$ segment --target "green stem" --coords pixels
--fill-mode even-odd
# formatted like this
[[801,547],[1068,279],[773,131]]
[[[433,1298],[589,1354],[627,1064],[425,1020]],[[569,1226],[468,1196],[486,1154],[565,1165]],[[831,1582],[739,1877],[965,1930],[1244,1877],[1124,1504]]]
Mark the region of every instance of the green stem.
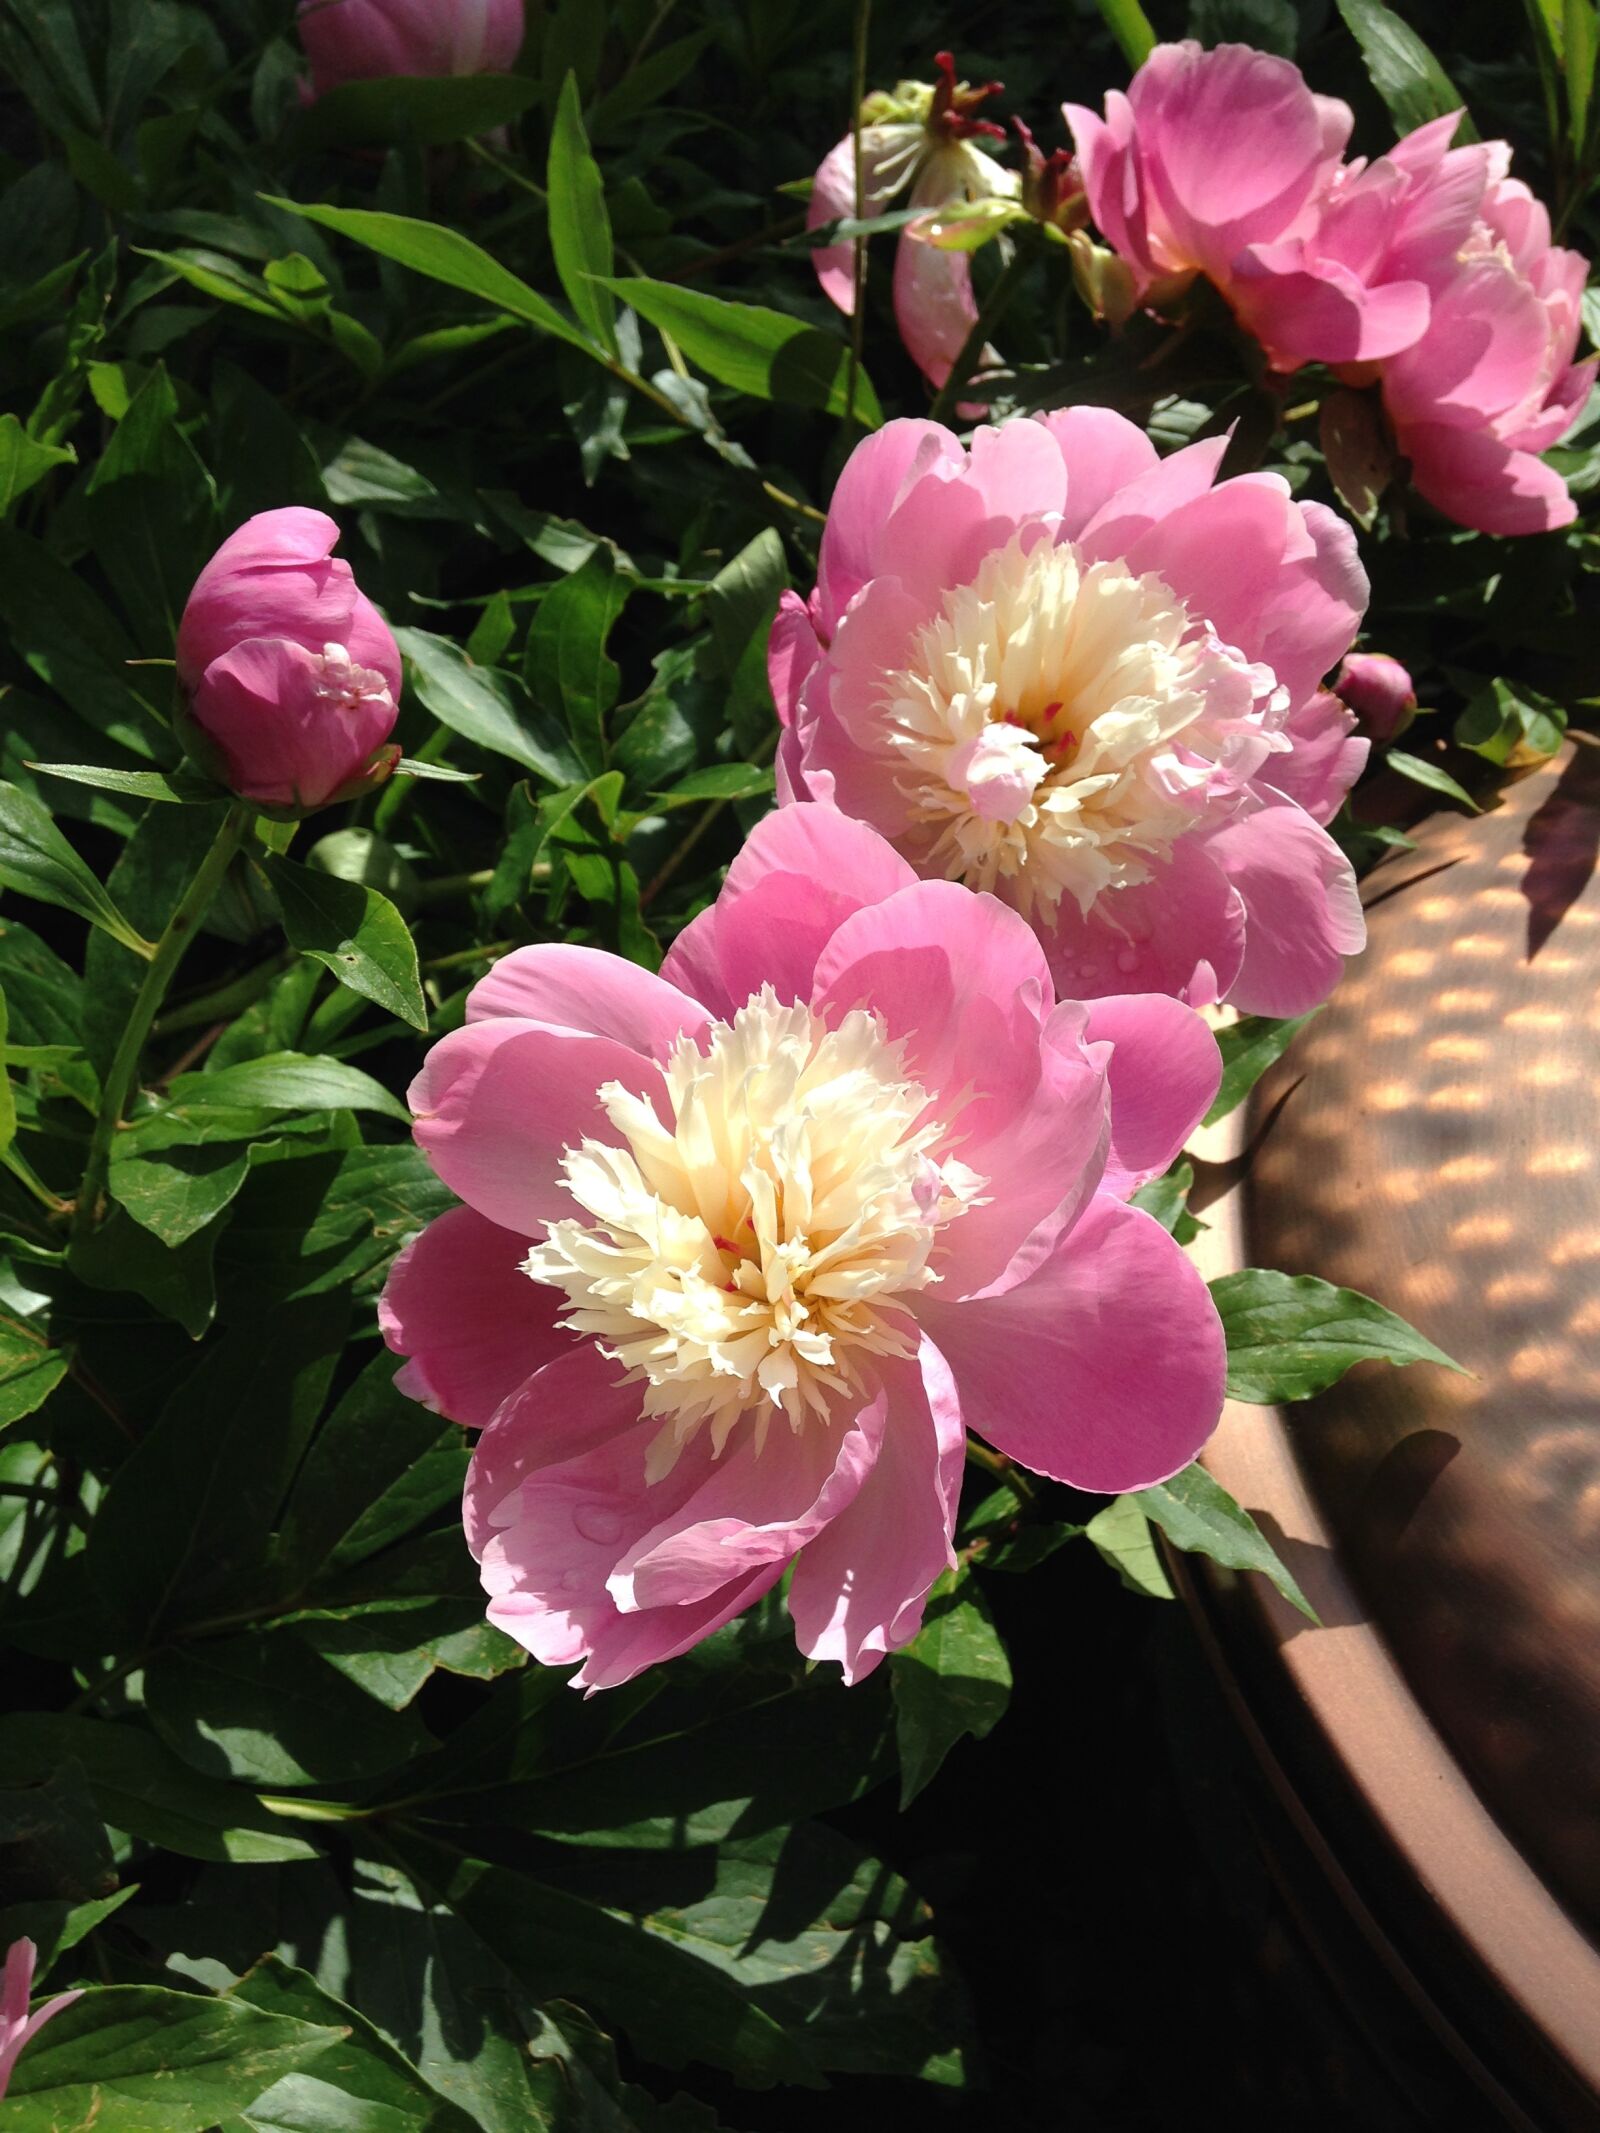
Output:
[[984,299],[966,339],[930,410],[930,420],[948,423],[979,364],[987,339],[1018,291],[1023,276],[1037,252],[1029,230],[1018,231],[1012,258],[1002,269]]
[[162,932],[128,1016],[105,1082],[75,1210],[73,1229],[74,1242],[88,1237],[98,1220],[108,1173],[112,1146],[134,1087],[141,1055],[176,969],[212,902],[251,824],[252,810],[237,801],[229,809],[216,838]]
[[[866,92],[866,71],[872,0],[856,0],[852,92],[852,123],[854,190],[853,213],[857,223],[865,219],[865,177],[862,160],[862,107]],[[857,388],[862,365],[864,334],[864,299],[866,256],[866,239],[855,237],[852,258],[853,303],[845,421],[854,422]]]

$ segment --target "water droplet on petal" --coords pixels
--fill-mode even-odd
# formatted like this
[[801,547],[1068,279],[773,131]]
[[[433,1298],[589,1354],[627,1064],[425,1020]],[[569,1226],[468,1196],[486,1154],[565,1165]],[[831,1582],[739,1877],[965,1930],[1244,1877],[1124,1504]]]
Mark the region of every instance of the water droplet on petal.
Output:
[[621,1539],[626,1523],[623,1513],[612,1507],[600,1505],[584,1505],[573,1513],[573,1524],[580,1536],[596,1545],[609,1546]]
[[1130,946],[1117,951],[1116,962],[1118,970],[1124,973],[1131,973],[1137,968],[1140,960],[1137,950]]

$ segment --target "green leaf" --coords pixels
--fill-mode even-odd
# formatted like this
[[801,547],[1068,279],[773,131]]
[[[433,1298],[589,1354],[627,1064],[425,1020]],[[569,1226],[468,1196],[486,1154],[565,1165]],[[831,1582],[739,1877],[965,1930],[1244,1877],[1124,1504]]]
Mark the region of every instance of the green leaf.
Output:
[[217,785],[184,768],[169,774],[155,771],[128,771],[106,766],[42,763],[28,765],[36,775],[54,777],[77,784],[154,801],[189,805],[217,803],[219,796]]
[[1204,1554],[1227,1567],[1264,1574],[1284,1598],[1315,1624],[1319,1619],[1291,1574],[1248,1513],[1201,1465],[1193,1464],[1166,1482],[1141,1490],[1132,1498],[1180,1551]]
[[14,785],[0,782],[0,884],[36,900],[70,910],[142,957],[152,954],[151,945],[129,924],[104,888],[60,832],[41,803]]
[[16,415],[9,412],[0,416],[0,517],[6,516],[15,501],[30,490],[58,465],[76,464],[77,453],[69,447],[40,443],[30,436]]
[[539,84],[519,75],[482,74],[435,78],[401,75],[347,82],[322,93],[300,118],[301,133],[308,144],[341,149],[390,145],[436,147],[491,134],[520,116],[539,99]]
[[473,2133],[477,2122],[448,2102],[365,2016],[328,1992],[306,1973],[268,1954],[226,1996],[276,2016],[317,2024],[341,2038],[316,2058],[288,2074],[252,2102],[241,2118],[251,2133]]
[[175,1247],[164,1243],[119,1205],[92,1231],[71,1241],[67,1263],[74,1276],[95,1290],[136,1293],[198,1341],[211,1324],[217,1310],[213,1260],[217,1237],[215,1229],[200,1228]]
[[599,547],[583,566],[557,583],[540,603],[529,634],[526,677],[538,707],[547,712],[559,706],[585,772],[594,777],[605,769],[608,753],[604,722],[619,694],[620,672],[605,650],[612,629],[628,601],[631,583],[616,573],[610,551]]
[[211,1777],[236,1779],[266,1787],[338,1784],[375,1778],[415,1758],[432,1743],[416,1717],[384,1708],[291,1632],[284,1630],[192,1642],[160,1652],[146,1667],[144,1705],[157,1732],[183,1761]]
[[[807,325],[780,311],[734,302],[683,286],[637,277],[608,280],[603,286],[674,341],[685,357],[717,381],[756,398],[789,402],[843,417],[849,410],[850,350],[842,337]],[[868,378],[858,373],[855,386],[855,416],[867,429],[882,426],[882,409]]]
[[0,1303],[0,1430],[41,1408],[67,1372],[68,1358],[62,1351],[49,1345],[46,1329],[17,1314],[8,1303]]
[[241,1592],[256,1593],[265,1581],[269,1534],[322,1406],[348,1317],[344,1298],[317,1299],[259,1312],[207,1348],[197,1369],[171,1396],[157,1421],[114,1476],[93,1524],[86,1552],[87,1570],[111,1619],[148,1645],[157,1633],[225,1609]]
[[409,1124],[407,1108],[372,1076],[341,1061],[283,1052],[209,1071],[181,1074],[168,1083],[168,1104],[162,1116],[178,1110],[191,1115],[209,1110],[259,1107],[266,1110],[307,1111],[326,1109],[368,1110]]
[[1137,1495],[1121,1495],[1092,1518],[1083,1531],[1105,1561],[1116,1570],[1124,1586],[1144,1597],[1172,1599],[1173,1590],[1150,1535],[1149,1521]]
[[1457,801],[1473,814],[1481,811],[1471,795],[1447,772],[1433,761],[1416,757],[1406,752],[1390,748],[1383,759],[1387,765],[1413,782]]
[[[385,1353],[369,1363],[323,1423],[299,1472],[279,1530],[279,1573],[290,1590],[303,1589],[314,1578],[337,1574],[403,1538],[433,1513],[459,1497],[462,1475],[463,1439],[453,1426],[442,1433],[438,1417],[394,1388],[395,1358]],[[429,1457],[442,1446],[445,1458]]]
[[653,802],[662,808],[759,798],[771,798],[774,788],[773,771],[765,766],[741,762],[713,765],[690,773],[668,789],[651,795]]
[[29,1712],[0,1717],[0,1784],[41,1783],[70,1759],[82,1764],[98,1812],[110,1826],[189,1858],[241,1864],[283,1863],[316,1858],[316,1850],[246,1790],[194,1773],[142,1726],[91,1718]]
[[1175,1161],[1165,1173],[1149,1181],[1132,1194],[1130,1203],[1148,1213],[1181,1243],[1187,1243],[1203,1227],[1188,1211],[1188,1196],[1194,1184],[1193,1163],[1181,1159]]
[[330,970],[340,983],[421,1031],[428,1028],[428,1009],[422,992],[416,947],[404,918],[387,896],[361,882],[341,879],[269,854],[262,864],[277,896],[289,944]]
[[582,119],[580,94],[575,76],[568,71],[560,93],[551,132],[547,175],[549,236],[557,273],[578,320],[610,355],[618,357],[614,300],[604,282],[614,272],[613,241],[600,171],[591,154]]
[[151,758],[158,724],[130,684],[126,663],[137,649],[80,575],[72,572],[42,544],[12,528],[0,527],[0,616],[13,654],[95,731],[137,757]]
[[1157,43],[1155,33],[1138,0],[1099,0],[1100,10],[1130,69],[1138,70]]
[[1209,1127],[1230,1114],[1249,1094],[1260,1078],[1283,1054],[1319,1010],[1291,1019],[1245,1016],[1216,1035],[1224,1066],[1218,1093],[1202,1123]]
[[484,301],[518,319],[589,353],[593,352],[584,334],[535,291],[467,238],[443,226],[388,213],[296,203],[267,195],[268,203],[334,231],[399,264]]
[[393,633],[409,667],[414,693],[440,723],[494,753],[510,758],[554,786],[580,782],[585,773],[565,734],[545,712],[533,704],[521,682],[501,669],[474,665],[454,641],[416,628],[400,628]]
[[1003,1715],[1009,1701],[1012,1676],[1007,1656],[979,1586],[969,1570],[944,1573],[930,1594],[923,1626],[911,1643],[890,1656],[901,1773],[900,1807],[903,1812],[934,1776],[951,1750],[962,1737],[985,1738]]
[[249,1138],[262,1114],[246,1111],[237,1127],[227,1122],[238,1138],[200,1138],[206,1121],[155,1117],[120,1133],[113,1148],[108,1180],[110,1196],[139,1224],[174,1252],[208,1226],[234,1199],[248,1175],[252,1154]]
[[240,2110],[292,2068],[309,2062],[341,2041],[341,2030],[260,2011],[239,2000],[221,2000],[145,1986],[93,1987],[43,2028],[17,2062],[6,2097],[7,2133],[69,2133],[69,2129],[100,2128],[112,2133],[206,2133],[220,2118]]
[[59,1955],[69,1952],[108,1918],[139,1894],[141,1885],[132,1882],[106,1897],[79,1904],[42,1900],[11,1904],[0,1910],[0,1944],[7,1945],[24,1936],[33,1940],[39,1952],[35,1983],[36,1991]]
[[1557,754],[1569,720],[1565,707],[1526,686],[1497,678],[1475,693],[1457,719],[1452,735],[1456,744],[1480,755],[1498,767],[1524,767]]
[[458,769],[448,765],[403,757],[397,762],[393,776],[405,775],[427,782],[455,784],[471,784],[479,782],[479,774]]
[[1263,1405],[1309,1398],[1337,1382],[1354,1363],[1378,1359],[1398,1366],[1427,1361],[1458,1372],[1460,1367],[1402,1319],[1364,1295],[1309,1276],[1291,1276],[1270,1270],[1246,1269],[1219,1278],[1210,1285],[1228,1343],[1228,1396],[1241,1401]]
[[1569,117],[1568,138],[1575,158],[1582,158],[1586,149],[1600,25],[1593,0],[1564,0],[1563,16],[1564,22],[1562,65],[1566,85]]
[[1479,139],[1461,95],[1427,45],[1383,0],[1337,0],[1340,13],[1360,47],[1370,80],[1386,105],[1398,131],[1404,135],[1429,120],[1454,112],[1462,114],[1453,139],[1456,146]]

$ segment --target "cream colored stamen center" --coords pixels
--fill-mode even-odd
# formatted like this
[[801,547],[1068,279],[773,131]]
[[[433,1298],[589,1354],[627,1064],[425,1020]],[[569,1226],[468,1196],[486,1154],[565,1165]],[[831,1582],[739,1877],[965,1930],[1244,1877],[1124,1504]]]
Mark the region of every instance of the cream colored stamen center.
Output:
[[650,1103],[613,1082],[599,1092],[621,1146],[588,1140],[563,1154],[566,1181],[583,1217],[556,1222],[524,1262],[530,1276],[566,1290],[571,1328],[589,1334],[646,1386],[642,1411],[664,1418],[649,1459],[648,1479],[661,1478],[702,1425],[719,1455],[742,1417],[752,1416],[757,1451],[776,1412],[796,1430],[860,1388],[862,1366],[872,1355],[910,1355],[917,1341],[909,1304],[937,1275],[928,1262],[940,1228],[972,1204],[982,1183],[960,1162],[933,1154],[947,1129],[927,1121],[928,1099],[873,1014],[855,1009],[831,1029],[803,1005],[781,1005],[770,987],[699,1041],[679,1039],[664,1068],[672,1120],[664,1124]]
[[872,742],[888,759],[914,817],[901,842],[922,870],[1004,893],[1026,915],[1051,912],[1067,896],[1086,914],[1102,892],[1149,878],[1150,865],[1288,741],[1280,731],[1289,700],[1269,668],[1250,664],[1187,610],[1160,578],[1112,562],[1082,563],[1071,542],[1053,542],[1036,526],[986,558],[973,581],[946,594],[941,612],[918,633],[907,666],[887,676]]

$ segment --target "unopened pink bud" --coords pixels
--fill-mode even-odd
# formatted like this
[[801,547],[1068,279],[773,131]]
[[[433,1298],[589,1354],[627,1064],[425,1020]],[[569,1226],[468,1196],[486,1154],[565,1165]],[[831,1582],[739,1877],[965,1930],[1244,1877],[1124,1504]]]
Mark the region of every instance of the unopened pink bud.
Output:
[[332,518],[312,510],[292,508],[258,514],[223,544],[196,582],[181,621],[176,664],[186,700],[186,740],[202,766],[241,797],[265,808],[308,812],[386,775],[399,751],[384,749],[396,721],[402,666],[394,638],[373,604],[359,591],[348,564],[331,556],[339,531]]
[[1398,661],[1386,654],[1354,652],[1346,658],[1335,682],[1334,691],[1358,719],[1363,730],[1374,740],[1393,741],[1410,725],[1417,709],[1417,698],[1409,671]]

